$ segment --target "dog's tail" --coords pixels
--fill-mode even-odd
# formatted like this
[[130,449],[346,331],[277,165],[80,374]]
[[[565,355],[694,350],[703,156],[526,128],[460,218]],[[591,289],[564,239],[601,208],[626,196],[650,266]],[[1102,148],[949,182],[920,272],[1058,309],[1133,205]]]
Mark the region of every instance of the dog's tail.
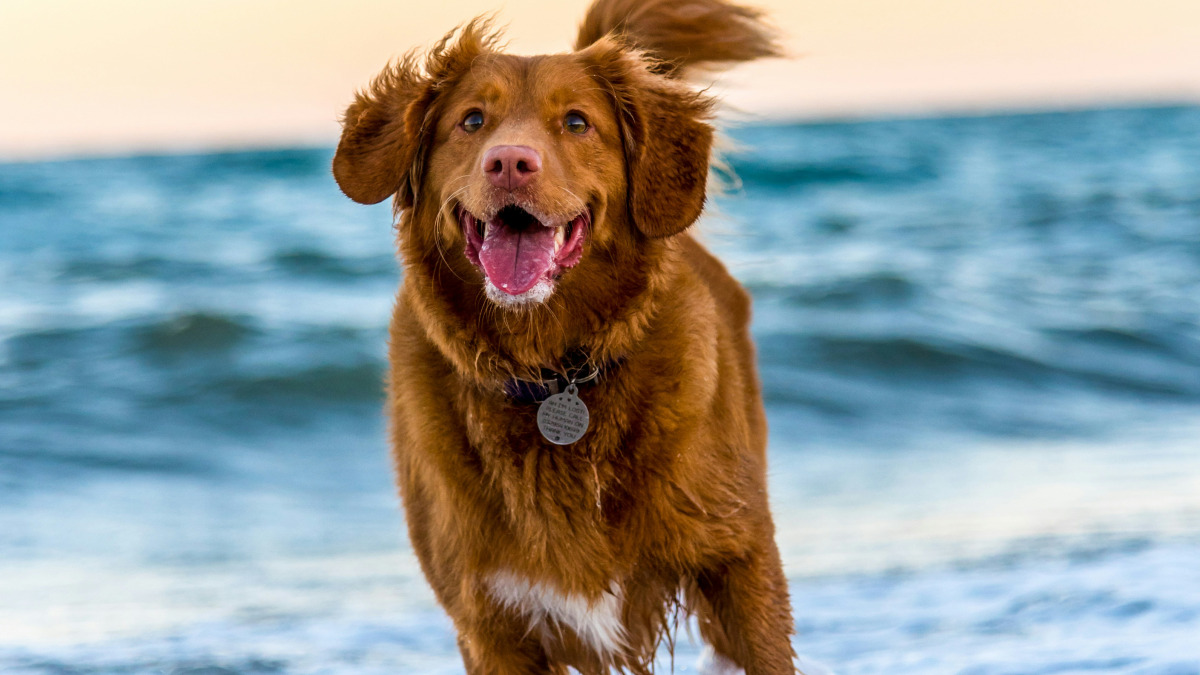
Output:
[[656,60],[656,72],[672,77],[682,77],[690,69],[720,67],[764,57],[781,56],[782,52],[776,42],[775,32],[764,23],[762,11],[722,0],[595,0],[580,26],[575,48],[582,49],[608,35],[613,35]]

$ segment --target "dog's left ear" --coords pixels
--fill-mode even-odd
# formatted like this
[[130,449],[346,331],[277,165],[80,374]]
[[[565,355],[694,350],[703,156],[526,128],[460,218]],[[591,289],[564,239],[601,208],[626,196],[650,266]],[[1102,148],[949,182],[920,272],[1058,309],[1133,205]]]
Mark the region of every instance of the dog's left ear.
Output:
[[683,231],[697,219],[704,207],[710,155],[714,131],[708,121],[714,101],[693,91],[683,83],[653,72],[654,63],[609,37],[605,38],[579,52],[594,76],[602,79],[610,92],[621,131],[626,163],[628,212],[633,222],[642,233],[651,238],[667,237]]
[[713,128],[706,122],[711,106],[707,100],[676,82],[654,74],[645,79],[652,81],[631,93],[632,115],[628,123],[630,131],[625,150],[627,164],[629,212],[636,226],[647,236],[656,238],[674,235],[684,230],[698,218],[704,207],[711,147],[713,140]]

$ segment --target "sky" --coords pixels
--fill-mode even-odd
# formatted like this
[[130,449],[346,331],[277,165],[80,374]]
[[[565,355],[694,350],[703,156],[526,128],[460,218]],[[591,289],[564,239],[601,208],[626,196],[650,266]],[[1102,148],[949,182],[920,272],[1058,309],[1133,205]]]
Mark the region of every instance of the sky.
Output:
[[[0,160],[68,155],[298,144],[331,145],[337,141],[339,112],[389,59],[430,43],[471,16],[493,11],[507,30],[511,50],[520,54],[567,51],[588,0],[341,0],[321,3],[295,0],[4,0],[0,2]],[[767,10],[791,58],[746,65],[726,73],[717,85],[733,112],[753,118],[809,119],[1058,108],[1105,104],[1200,102],[1200,0],[762,0],[752,3]]]

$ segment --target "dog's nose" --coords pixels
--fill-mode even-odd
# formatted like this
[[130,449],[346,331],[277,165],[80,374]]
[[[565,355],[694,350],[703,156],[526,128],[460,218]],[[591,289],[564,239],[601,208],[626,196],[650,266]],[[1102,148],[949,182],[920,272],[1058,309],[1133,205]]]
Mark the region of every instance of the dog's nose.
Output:
[[511,191],[528,184],[540,169],[540,156],[536,150],[528,146],[503,145],[491,147],[485,154],[482,163],[483,171],[494,186]]

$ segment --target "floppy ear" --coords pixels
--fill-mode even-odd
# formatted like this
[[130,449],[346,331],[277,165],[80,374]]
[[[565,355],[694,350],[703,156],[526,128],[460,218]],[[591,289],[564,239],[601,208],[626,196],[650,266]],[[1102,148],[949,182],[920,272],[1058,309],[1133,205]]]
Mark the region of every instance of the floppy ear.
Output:
[[375,204],[396,193],[403,207],[412,206],[416,188],[413,167],[420,146],[425,110],[432,97],[430,82],[420,76],[412,55],[385,69],[366,90],[358,94],[343,116],[343,130],[333,162],[333,174],[341,190],[354,201],[365,204]]
[[400,208],[411,208],[415,201],[421,178],[420,174],[429,137],[433,132],[431,116],[438,93],[449,89],[470,67],[479,56],[495,47],[498,37],[487,17],[479,17],[447,34],[425,54],[423,73],[415,53],[410,53],[380,73],[366,90],[358,94],[343,116],[343,131],[333,162],[333,174],[342,191],[353,200],[365,204],[376,204],[395,193]]
[[711,115],[712,100],[689,89],[685,84],[654,72],[655,61],[626,47],[619,39],[610,36],[601,39],[577,53],[591,74],[602,82],[611,95],[622,137],[626,165],[628,213],[634,224],[648,237],[667,237],[681,232],[694,222],[703,209],[713,131],[707,121]]
[[699,217],[704,205],[713,129],[706,121],[712,104],[707,99],[664,77],[645,73],[644,81],[629,92],[630,112],[626,120],[628,130],[625,152],[627,165],[629,213],[637,227],[648,237],[667,237],[683,231]]

